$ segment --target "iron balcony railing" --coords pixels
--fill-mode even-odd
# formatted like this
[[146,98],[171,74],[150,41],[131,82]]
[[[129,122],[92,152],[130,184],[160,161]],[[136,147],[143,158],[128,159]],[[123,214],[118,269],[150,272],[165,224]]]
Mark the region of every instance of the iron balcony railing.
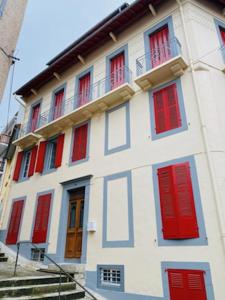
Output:
[[52,121],[58,118],[68,114],[77,109],[90,102],[102,97],[107,93],[120,86],[125,83],[130,83],[132,79],[132,72],[128,67],[124,66],[103,79],[91,85],[81,93],[76,94],[70,98],[63,101],[60,107],[58,107],[56,112],[54,107],[42,113],[41,113],[39,122],[38,127],[41,127],[46,125]]
[[70,113],[75,110],[82,106],[103,96],[107,93],[120,86],[125,83],[132,83],[132,72],[128,67],[124,66],[112,73],[110,75],[95,83],[81,93],[78,93],[71,97],[62,101],[61,105],[57,108],[53,107],[41,113],[39,117],[38,121],[35,127],[31,126],[31,122],[28,122],[23,125],[20,130],[19,137],[20,138],[31,132],[33,132],[37,129],[48,124],[48,123]]
[[146,53],[142,56],[136,59],[136,68],[137,76],[141,76],[142,75],[148,71],[155,68],[160,65],[173,58],[181,54],[181,45],[177,38],[172,38],[174,39],[171,39],[166,42],[162,43],[155,47],[150,52]]

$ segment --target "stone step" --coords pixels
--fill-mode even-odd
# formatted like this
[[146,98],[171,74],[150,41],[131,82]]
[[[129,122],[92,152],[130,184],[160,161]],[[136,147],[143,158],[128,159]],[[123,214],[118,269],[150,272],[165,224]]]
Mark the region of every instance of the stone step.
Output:
[[[41,272],[49,274],[58,274],[56,275],[60,274],[60,271],[59,270],[55,270],[43,269],[37,269],[38,272]],[[75,273],[76,272],[69,272],[65,271],[73,277]],[[62,272],[61,274],[63,274]]]
[[[57,292],[53,292],[55,293],[48,293],[39,295],[25,296],[14,298],[5,297],[1,299],[10,300],[42,300],[40,299],[47,300],[58,300],[59,298],[59,293]],[[85,296],[85,292],[81,291],[65,291],[60,293],[60,299],[63,300],[68,300],[83,299]]]
[[[30,277],[20,277],[22,278],[17,277],[9,278],[0,280],[0,288],[9,287],[25,286],[34,285],[38,285],[55,283],[59,283],[60,279],[60,276],[32,276],[34,277],[28,276]],[[67,277],[63,276],[61,278],[61,282],[68,282],[68,281]]]
[[0,262],[7,262],[8,261],[8,257],[0,257]]
[[[22,296],[35,295],[42,295],[48,293],[55,293],[59,291],[59,283],[54,283],[52,284],[32,285],[26,286],[12,287],[8,287],[0,288],[0,298],[7,297],[13,297],[17,299]],[[76,285],[75,284],[70,282],[71,283],[62,283],[60,287],[61,291],[75,291],[76,287]]]

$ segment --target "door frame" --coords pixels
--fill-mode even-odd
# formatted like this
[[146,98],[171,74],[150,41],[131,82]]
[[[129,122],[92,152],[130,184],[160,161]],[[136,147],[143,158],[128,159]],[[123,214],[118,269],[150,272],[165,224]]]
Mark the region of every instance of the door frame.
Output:
[[[90,184],[91,175],[83,177],[67,181],[61,183],[63,189],[62,194],[60,213],[59,227],[58,234],[56,254],[51,256],[52,258],[61,263],[65,262],[70,263],[80,263],[85,264],[87,259],[87,241],[88,235],[87,228],[88,218],[89,206]],[[82,187],[86,188],[85,189],[84,196],[84,209],[83,228],[82,247],[82,251],[81,258],[79,259],[72,258],[72,259],[64,257],[66,244],[67,221],[68,217],[68,212],[70,192],[77,189]]]

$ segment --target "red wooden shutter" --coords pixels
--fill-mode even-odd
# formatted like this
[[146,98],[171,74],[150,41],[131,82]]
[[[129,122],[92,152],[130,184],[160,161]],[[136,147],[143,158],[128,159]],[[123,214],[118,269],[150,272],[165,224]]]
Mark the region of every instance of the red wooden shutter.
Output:
[[16,244],[17,242],[18,236],[21,220],[24,202],[24,200],[18,200],[13,203],[10,219],[7,235],[6,242],[6,244]]
[[37,154],[38,146],[36,146],[32,149],[31,154],[31,156],[29,168],[28,173],[28,177],[30,177],[34,174],[36,159]]
[[168,26],[166,26],[157,31],[150,35],[150,44],[151,60],[152,68],[156,67],[161,64],[170,59],[171,57],[171,52],[169,38],[169,31]]
[[204,277],[204,271],[198,270],[184,270],[168,269],[168,278],[169,282],[170,298],[172,300],[207,300],[207,298]]
[[73,146],[72,161],[77,161],[86,158],[87,146],[88,125],[87,123],[79,127],[77,127],[74,131],[74,141]]
[[110,64],[110,73],[111,89],[113,89],[123,84],[125,80],[125,67],[124,69],[125,63],[125,59],[124,52],[123,52],[111,59]]
[[39,196],[38,201],[36,212],[35,224],[34,226],[32,240],[33,243],[45,243],[46,241],[48,227],[49,215],[51,200],[51,194],[45,194],[47,195],[43,195]]
[[54,104],[53,111],[53,120],[57,119],[58,118],[62,115],[62,109],[64,94],[64,89],[61,90],[55,94]]
[[13,176],[13,180],[16,181],[20,180],[19,179],[21,167],[23,159],[24,152],[22,151],[20,152],[18,152],[17,157],[15,168]]
[[163,238],[168,239],[179,238],[179,226],[176,209],[175,192],[173,184],[173,180],[172,167],[170,166],[158,169],[159,192],[160,196],[160,203],[161,211]]
[[220,28],[221,35],[224,46],[225,46],[225,29],[224,28]]
[[58,136],[57,141],[56,151],[55,164],[55,168],[57,168],[61,166],[63,152],[64,142],[64,136],[66,135],[62,134]]
[[44,141],[40,143],[38,151],[36,167],[35,172],[40,173],[44,172],[43,171],[44,166],[45,156],[47,141]]
[[160,199],[161,213],[163,228],[163,235],[165,239],[176,239],[195,238],[199,237],[198,227],[194,201],[190,171],[189,167],[189,163],[183,163],[158,169],[158,175],[159,189]]
[[154,92],[153,96],[154,102],[155,125],[155,129],[157,134],[163,132],[177,128],[181,127],[181,125],[182,125],[178,99],[177,90],[176,84],[175,83],[158,91]]
[[36,130],[38,126],[38,122],[40,109],[40,104],[39,104],[35,106],[34,106],[32,110],[31,123],[31,132],[35,131]]
[[79,89],[78,102],[78,106],[81,106],[89,102],[90,98],[90,80],[91,76],[90,73],[87,73],[86,75],[79,79]]
[[198,227],[196,214],[194,200],[191,177],[190,172],[190,168],[189,163],[180,163],[182,164],[177,164],[173,166],[173,170],[174,186],[176,196],[177,216],[179,220],[179,232],[180,238],[195,238],[199,237]]

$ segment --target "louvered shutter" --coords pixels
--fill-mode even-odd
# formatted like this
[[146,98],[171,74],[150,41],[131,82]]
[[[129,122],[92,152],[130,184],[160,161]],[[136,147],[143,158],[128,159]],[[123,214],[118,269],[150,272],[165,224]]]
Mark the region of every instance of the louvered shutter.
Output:
[[169,130],[180,127],[181,125],[181,118],[180,114],[178,98],[176,84],[173,84],[164,89],[165,96],[164,98],[167,102],[167,130]]
[[155,124],[155,129],[157,134],[170,130],[181,127],[181,125],[182,125],[178,99],[177,90],[176,84],[175,83],[173,84],[153,93],[154,104]]
[[16,163],[14,171],[13,178],[14,181],[18,181],[19,179],[21,167],[23,159],[24,153],[23,151],[19,152],[18,151]]
[[53,120],[54,120],[60,117],[62,114],[63,101],[64,95],[64,89],[61,90],[55,94],[54,104],[53,109]]
[[172,269],[168,269],[167,272],[168,272],[168,276],[170,295],[170,299],[173,300],[207,300],[204,277],[204,271],[200,270],[188,270]]
[[199,237],[198,227],[193,193],[191,177],[190,172],[190,168],[189,163],[180,163],[182,164],[177,164],[173,166],[173,170],[174,186],[176,196],[177,216],[179,220],[179,234],[180,238],[195,238]]
[[176,207],[175,192],[173,184],[172,167],[171,166],[158,169],[158,176],[159,188],[160,202],[161,212],[163,237],[166,239],[170,239],[179,238],[179,225],[177,216]]
[[44,243],[46,242],[47,232],[48,228],[49,216],[51,201],[51,194],[45,194],[47,195],[43,195],[39,196],[38,201],[36,212],[35,223],[33,231],[32,242],[35,243]]
[[79,79],[79,90],[78,101],[78,105],[79,107],[89,102],[90,98],[90,80],[91,76],[90,73],[87,73],[86,75]]
[[110,64],[110,75],[111,89],[113,89],[121,85],[125,82],[125,59],[124,52],[123,52],[111,59]]
[[64,143],[64,139],[65,135],[63,134],[62,134],[58,136],[57,141],[56,151],[55,164],[55,168],[57,168],[61,166],[63,151]]
[[151,62],[152,68],[156,67],[161,64],[170,59],[171,57],[171,53],[169,37],[169,30],[167,25],[159,30],[151,34],[149,39],[150,41],[150,48]]
[[36,159],[37,154],[38,146],[35,146],[31,151],[31,156],[29,168],[28,173],[28,177],[30,177],[34,174]]
[[72,161],[77,161],[86,158],[87,150],[87,146],[88,128],[88,124],[85,124],[81,126],[76,128],[75,127],[74,134],[73,153],[72,154]]
[[18,200],[13,203],[10,219],[7,235],[6,240],[6,244],[15,244],[17,243],[18,235],[20,227],[22,214],[24,202],[24,200]]
[[35,106],[34,105],[32,112],[31,120],[31,124],[30,131],[32,132],[36,130],[38,126],[39,115],[40,109],[40,104],[39,104]]
[[153,96],[154,98],[154,103],[155,121],[155,130],[157,134],[161,133],[167,130],[166,125],[166,103],[164,100],[163,94],[163,90],[158,90],[160,91],[155,92]]
[[224,28],[220,28],[221,35],[224,46],[225,46],[225,29]]
[[36,167],[35,172],[40,173],[42,173],[44,168],[44,164],[45,158],[46,149],[47,141],[44,141],[40,143],[38,151]]

